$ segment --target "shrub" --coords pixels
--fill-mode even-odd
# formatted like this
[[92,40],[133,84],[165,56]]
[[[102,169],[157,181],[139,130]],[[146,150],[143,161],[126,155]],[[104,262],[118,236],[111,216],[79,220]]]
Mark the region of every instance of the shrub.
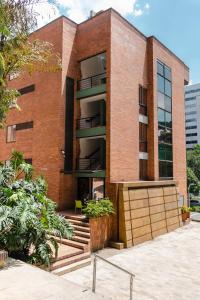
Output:
[[87,216],[85,217],[92,218],[96,218],[104,216],[106,216],[110,215],[114,213],[113,204],[108,198],[104,198],[106,199],[96,200],[89,200],[86,206],[83,210],[83,213]]
[[7,250],[10,256],[34,263],[49,265],[53,254],[53,248],[57,256],[58,245],[54,237],[55,236],[71,238],[73,232],[72,227],[65,219],[56,213],[56,204],[46,196],[47,190],[47,185],[44,179],[40,177],[33,179],[33,167],[25,162],[21,153],[15,151],[12,154],[9,164],[1,164],[0,167],[0,249]]

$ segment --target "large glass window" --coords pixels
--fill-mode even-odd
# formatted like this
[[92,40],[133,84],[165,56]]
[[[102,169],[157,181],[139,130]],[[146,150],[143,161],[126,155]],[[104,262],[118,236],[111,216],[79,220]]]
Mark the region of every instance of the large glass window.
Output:
[[157,96],[158,106],[158,133],[159,167],[159,176],[161,179],[168,178],[168,179],[173,178],[173,158],[172,135],[172,94],[171,69],[164,64],[159,61],[157,63],[157,88],[158,92]]

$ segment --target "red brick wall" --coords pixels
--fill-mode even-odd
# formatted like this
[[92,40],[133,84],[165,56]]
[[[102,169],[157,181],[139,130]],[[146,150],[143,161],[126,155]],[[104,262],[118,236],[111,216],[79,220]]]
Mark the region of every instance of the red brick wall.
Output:
[[111,63],[110,86],[110,101],[109,105],[110,113],[110,133],[106,141],[110,143],[110,178],[111,182],[118,181],[134,181],[139,179],[139,83],[147,87],[147,50],[145,37],[132,28],[132,27],[114,12],[112,12],[111,27]]

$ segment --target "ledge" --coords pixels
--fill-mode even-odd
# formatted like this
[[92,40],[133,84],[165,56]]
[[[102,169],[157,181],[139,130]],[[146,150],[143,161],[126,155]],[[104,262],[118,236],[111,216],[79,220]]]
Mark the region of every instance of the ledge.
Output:
[[178,181],[174,180],[165,180],[161,181],[161,180],[159,181],[144,181],[126,182],[113,182],[111,183],[118,184],[119,184],[119,188],[133,188],[150,187],[169,186],[176,186],[178,185]]

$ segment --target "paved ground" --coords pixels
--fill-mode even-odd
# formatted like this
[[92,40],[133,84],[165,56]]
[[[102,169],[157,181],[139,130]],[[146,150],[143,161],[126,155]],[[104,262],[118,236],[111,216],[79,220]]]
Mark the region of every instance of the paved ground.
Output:
[[[184,300],[189,299],[196,300],[200,300],[200,223],[196,222],[191,223],[175,231],[159,237],[152,241],[118,252],[116,250],[106,249],[98,253],[111,261],[135,273],[133,300]],[[121,300],[129,299],[129,279],[127,275],[99,261],[97,269],[97,292],[104,295],[110,299]],[[64,278],[80,285],[85,288],[91,288],[92,276],[92,266],[89,266],[62,276]]]
[[101,296],[92,294],[90,290],[87,290],[77,284],[73,283],[54,275],[44,271],[37,268],[21,262],[12,260],[8,268],[0,270],[0,300],[81,300],[107,300],[108,298]]
[[191,218],[193,221],[200,222],[200,213],[194,212],[191,213]]

